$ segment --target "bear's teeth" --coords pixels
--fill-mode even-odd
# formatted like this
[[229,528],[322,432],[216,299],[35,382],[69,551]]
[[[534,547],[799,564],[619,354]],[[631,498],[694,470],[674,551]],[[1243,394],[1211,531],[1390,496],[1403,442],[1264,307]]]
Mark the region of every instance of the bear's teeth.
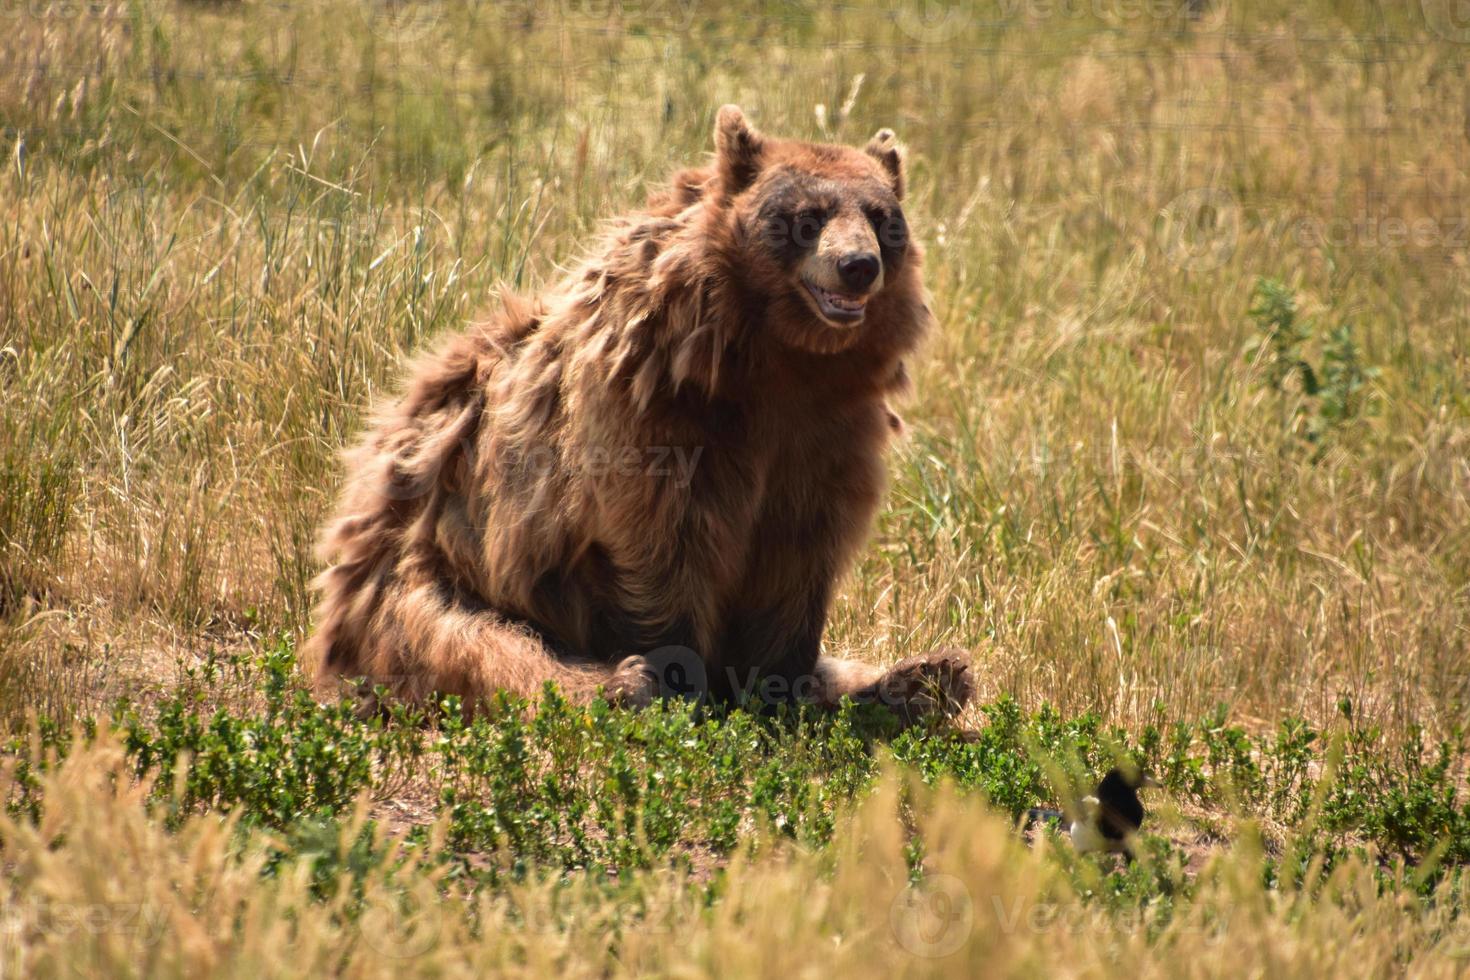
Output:
[[804,283],[810,295],[818,304],[821,311],[831,319],[847,323],[855,322],[864,315],[868,296],[855,297],[824,288],[808,280]]
[[851,298],[832,291],[823,289],[822,293],[824,298],[834,306],[847,310],[858,310],[863,308],[866,302],[866,298]]

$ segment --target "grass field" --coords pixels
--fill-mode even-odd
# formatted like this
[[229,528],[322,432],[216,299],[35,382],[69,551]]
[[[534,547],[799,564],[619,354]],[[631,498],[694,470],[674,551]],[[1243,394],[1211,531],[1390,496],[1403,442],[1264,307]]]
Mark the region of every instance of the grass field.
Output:
[[[1402,4],[993,0],[954,6],[610,0],[279,2],[0,2],[0,736],[0,975],[471,973],[665,974],[1458,975],[1470,956],[1466,726],[1470,713],[1470,129],[1466,91],[1470,31],[1447,0]],[[504,705],[486,718],[363,722],[303,694],[293,652],[309,626],[314,533],[335,492],[337,453],[413,349],[492,306],[497,288],[533,291],[556,278],[606,219],[709,150],[714,109],[733,100],[770,133],[855,143],[890,125],[909,148],[909,221],[925,246],[938,328],[920,359],[887,505],[827,629],[828,646],[883,663],[945,643],[974,650],[981,696],[958,728],[895,733],[864,712],[782,719]],[[1124,753],[1163,776],[1141,861],[1126,867],[1020,841],[1013,819]]]

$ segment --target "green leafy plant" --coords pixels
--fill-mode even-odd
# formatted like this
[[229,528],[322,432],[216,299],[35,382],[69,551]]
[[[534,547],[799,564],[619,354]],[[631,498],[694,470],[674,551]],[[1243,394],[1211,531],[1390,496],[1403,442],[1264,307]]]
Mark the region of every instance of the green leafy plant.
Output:
[[[1247,357],[1263,366],[1263,384],[1283,396],[1284,425],[1310,442],[1319,443],[1332,433],[1368,414],[1372,407],[1370,384],[1380,370],[1366,363],[1351,322],[1343,321],[1320,335],[1315,320],[1301,317],[1293,289],[1276,279],[1258,279],[1248,311],[1259,333],[1247,343]],[[1292,406],[1285,398],[1294,379],[1302,401]],[[1314,364],[1311,348],[1320,345],[1320,352]]]
[[[1320,798],[1319,842],[1339,848],[1370,841],[1411,861],[1470,862],[1470,802],[1455,780],[1468,758],[1463,738],[1428,744],[1419,736],[1388,752],[1376,728],[1355,726],[1349,709],[1330,764],[1324,759],[1322,734],[1295,718],[1257,736],[1232,723],[1224,704],[1200,721],[1146,729],[1137,740],[1088,714],[1068,718],[1048,706],[1030,713],[1006,695],[980,707],[984,722],[970,730],[918,726],[895,734],[886,716],[867,705],[845,704],[838,712],[781,712],[768,716],[675,702],[636,712],[572,704],[550,686],[536,705],[504,695],[470,717],[456,698],[444,698],[430,720],[402,708],[365,720],[344,704],[318,704],[301,688],[291,645],[278,642],[253,659],[213,659],[188,671],[175,692],[150,708],[122,703],[113,714],[138,777],[153,775],[153,796],[172,824],[207,809],[238,813],[241,825],[281,832],[283,857],[331,837],[358,801],[411,793],[432,799],[447,822],[445,844],[467,873],[517,881],[538,868],[587,869],[603,875],[666,863],[717,863],[757,829],[815,848],[830,842],[844,814],[870,790],[885,758],[927,782],[976,792],[1015,819],[1035,805],[1064,805],[1077,788],[1126,757],[1152,771],[1181,803],[1269,815],[1289,825],[1303,824]],[[7,749],[17,770],[9,810],[36,821],[44,811],[35,776],[74,747],[75,735],[53,723],[40,723],[31,739],[13,739]],[[258,702],[230,697],[246,677],[260,690]],[[323,869],[357,861],[322,848]]]

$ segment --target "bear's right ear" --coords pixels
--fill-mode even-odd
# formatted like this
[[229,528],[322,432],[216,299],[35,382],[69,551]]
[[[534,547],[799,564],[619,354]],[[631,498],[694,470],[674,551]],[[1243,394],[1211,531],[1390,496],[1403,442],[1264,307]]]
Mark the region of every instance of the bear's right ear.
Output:
[[734,197],[753,183],[760,172],[765,144],[764,138],[751,127],[740,108],[728,103],[718,111],[715,132],[717,167],[721,192],[727,198]]
[[888,173],[895,196],[901,201],[904,194],[904,180],[902,155],[898,145],[896,136],[891,129],[883,128],[876,133],[865,147],[865,152],[879,162]]

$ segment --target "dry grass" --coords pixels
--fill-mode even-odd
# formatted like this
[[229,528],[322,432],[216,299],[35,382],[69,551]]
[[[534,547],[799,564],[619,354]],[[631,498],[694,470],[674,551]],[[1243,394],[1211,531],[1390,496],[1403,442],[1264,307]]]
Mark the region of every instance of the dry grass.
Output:
[[[1440,5],[1210,3],[1200,20],[1134,3],[965,5],[944,17],[783,0],[705,8],[676,1],[376,4],[140,3],[4,6],[0,69],[0,723],[97,711],[116,693],[169,683],[174,659],[307,629],[314,530],[334,490],[334,456],[407,352],[485,307],[499,283],[533,291],[578,251],[594,225],[706,150],[714,107],[736,100],[773,133],[854,141],[891,124],[911,148],[911,223],[926,243],[939,329],[921,363],[889,506],[829,628],[828,643],[886,661],[944,642],[975,648],[984,690],[1132,726],[1202,715],[1220,701],[1247,726],[1299,715],[1325,725],[1344,696],[1392,742],[1420,726],[1443,733],[1470,722],[1470,340],[1465,327],[1470,209],[1464,56]],[[129,801],[83,789],[96,761],[75,764],[74,805],[106,808],[107,818],[73,825],[60,852],[5,829],[14,889],[53,888],[73,902],[155,900],[174,924],[146,962],[179,974],[299,948],[274,971],[392,969],[302,901],[299,875],[256,888],[252,865],[219,863],[229,835],[207,820],[166,837]],[[898,873],[883,820],[862,817],[881,861],[844,857],[814,886],[812,858],[793,855],[731,875],[723,905],[673,943],[640,940],[609,964],[597,925],[575,924],[533,943],[501,931],[508,910],[485,908],[475,935],[443,901],[424,899],[438,955],[459,967],[673,972],[798,967],[815,941],[856,972],[922,970],[925,960],[877,961],[864,931],[883,927]],[[1019,971],[1068,962],[1072,973],[1368,972],[1435,930],[1361,891],[1362,869],[1343,869],[1320,918],[1293,918],[1290,897],[1259,892],[1248,855],[1221,867],[1215,901],[1246,910],[1228,959],[1187,960],[1188,936],[1061,930],[966,947]],[[1321,368],[1329,329],[1351,322],[1353,353],[1375,370],[1348,417],[1324,424],[1323,400],[1293,383],[1274,389],[1247,310],[1258,278],[1285,281],[1319,328],[1302,353]],[[962,803],[945,803],[934,818],[971,895],[1052,901],[1047,874]],[[32,955],[63,973],[139,952],[115,936],[77,948],[41,931]],[[99,828],[116,826],[138,849],[110,852]],[[227,936],[209,911],[243,924]]]
[[[1060,872],[1044,848],[1027,850],[1004,823],[976,801],[919,792],[900,807],[900,782],[890,776],[851,819],[831,853],[813,854],[755,840],[733,859],[710,909],[706,892],[681,875],[652,871],[612,894],[590,882],[521,882],[492,893],[465,894],[420,852],[370,866],[355,883],[344,877],[323,896],[313,891],[310,859],[288,862],[262,877],[272,859],[266,839],[234,837],[232,821],[210,814],[169,833],[147,813],[118,746],[104,741],[74,755],[45,782],[51,809],[39,826],[0,818],[11,873],[0,890],[1,929],[0,968],[19,976],[79,975],[186,977],[209,975],[399,977],[407,970],[427,976],[991,976],[1034,975],[1164,977],[1461,975],[1468,946],[1464,923],[1452,915],[1460,896],[1445,885],[1424,906],[1397,890],[1381,890],[1372,867],[1355,859],[1335,868],[1316,890],[1266,889],[1261,880],[1260,851],[1250,837],[1203,869],[1195,901],[1171,917],[1165,900],[1134,914],[1113,915],[1084,900],[1082,891],[1102,885],[1096,872],[1080,886]],[[926,876],[910,880],[900,813],[913,813],[928,848]],[[345,855],[361,824],[348,824],[338,845]]]
[[[878,539],[846,591],[829,641],[885,660],[943,641],[979,649],[991,687],[1128,722],[1194,715],[1223,699],[1243,718],[1324,717],[1345,692],[1391,731],[1465,721],[1470,507],[1464,317],[1466,188],[1460,45],[1438,37],[1414,14],[1305,8],[1283,18],[1238,3],[1199,22],[1021,7],[1015,17],[924,20],[781,3],[717,16],[674,4],[639,7],[412,5],[392,21],[355,6],[99,5],[84,17],[17,14],[0,51],[0,113],[8,164],[0,177],[1,525],[6,661],[64,660],[28,622],[37,615],[87,621],[72,660],[97,662],[174,634],[203,645],[248,632],[305,629],[313,531],[334,486],[333,455],[407,350],[475,313],[503,280],[531,290],[574,253],[598,219],[636,202],[645,187],[705,151],[712,107],[738,98],[773,132],[850,140],[891,122],[912,147],[914,224],[928,241],[940,331],[921,365],[909,447]],[[1247,356],[1249,292],[1258,276],[1286,279],[1325,326],[1351,320],[1363,359],[1378,368],[1365,413],[1317,446],[1301,439],[1300,392],[1272,392]],[[72,681],[61,667],[25,675],[7,710]]]

